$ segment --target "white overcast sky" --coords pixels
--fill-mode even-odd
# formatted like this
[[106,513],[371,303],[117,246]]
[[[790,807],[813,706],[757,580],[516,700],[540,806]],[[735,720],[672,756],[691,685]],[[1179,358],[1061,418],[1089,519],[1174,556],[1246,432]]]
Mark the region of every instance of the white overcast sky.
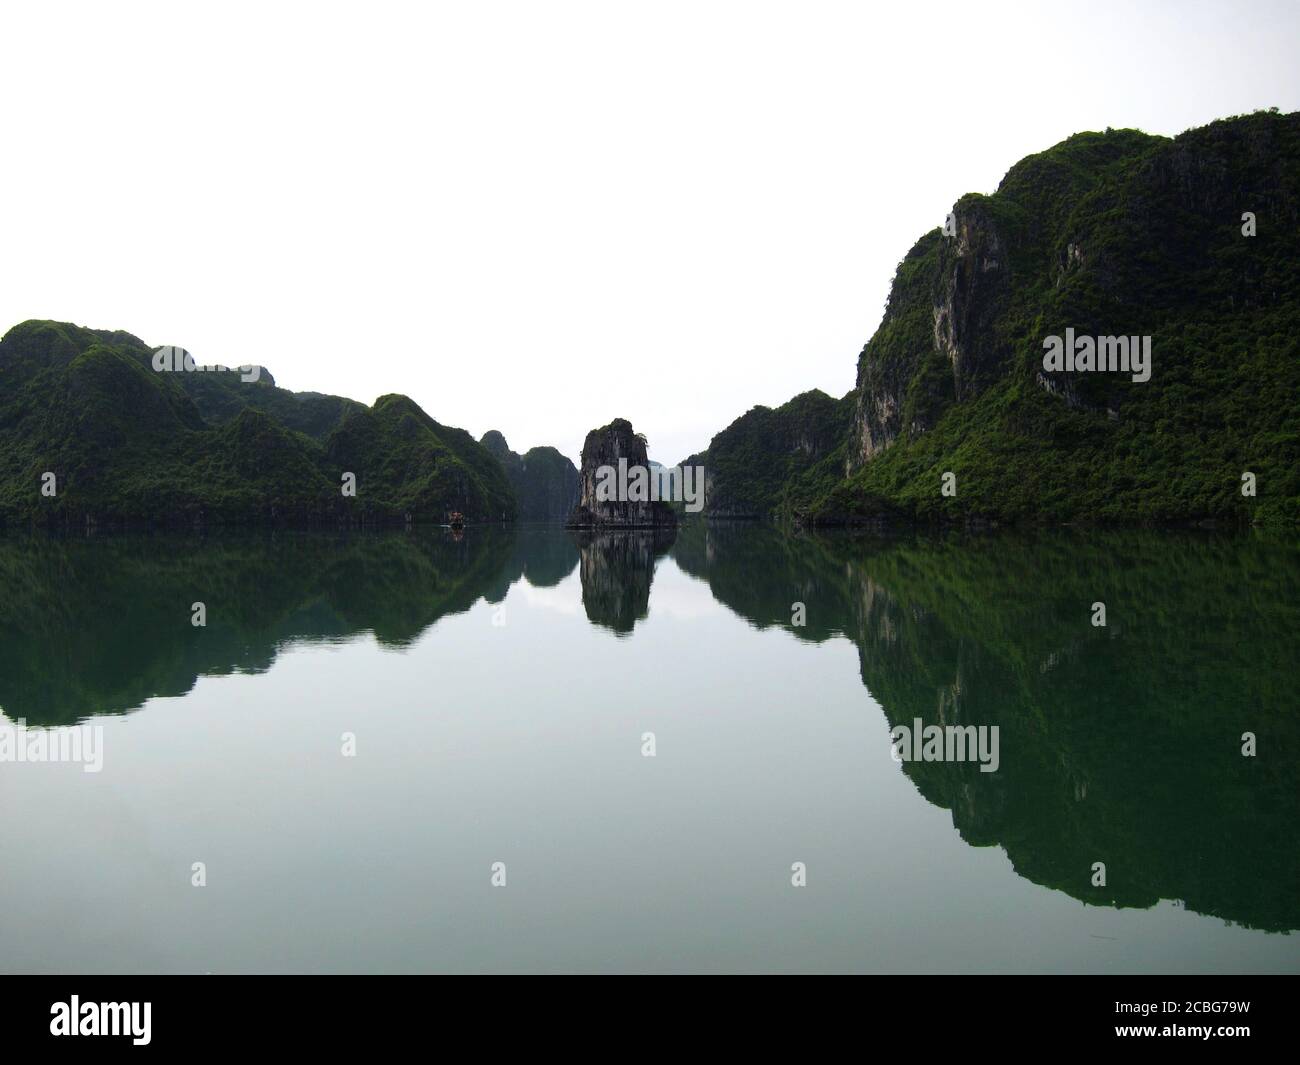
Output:
[[1254,108],[1300,109],[1300,3],[854,3],[640,3],[72,4],[0,2],[0,331],[28,317],[67,320],[187,347],[200,362],[264,362],[284,387],[339,393],[369,402],[385,392],[406,392],[437,419],[473,432],[499,427],[516,450],[552,443],[576,459],[586,430],[622,415],[649,436],[653,458],[678,462],[754,404],[776,405],[813,386],[838,396],[852,388],[858,352],[878,323],[896,262],[967,191],[991,192],[1012,163],[1081,130],[1131,126],[1166,135]]

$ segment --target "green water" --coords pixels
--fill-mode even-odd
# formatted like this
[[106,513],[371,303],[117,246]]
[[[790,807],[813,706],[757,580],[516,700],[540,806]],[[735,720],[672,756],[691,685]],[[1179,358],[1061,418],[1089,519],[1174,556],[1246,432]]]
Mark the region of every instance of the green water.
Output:
[[[1076,532],[936,538],[790,536],[767,526],[690,526],[673,535],[574,536],[556,528],[421,530],[406,534],[0,538],[0,710],[30,726],[102,725],[102,771],[58,763],[0,762],[0,971],[443,971],[1300,971],[1300,797],[1300,706],[1295,673],[1300,616],[1300,548],[1294,536]],[[967,762],[893,760],[890,728],[921,722],[999,729],[997,772]],[[194,602],[205,604],[207,626],[192,625]]]

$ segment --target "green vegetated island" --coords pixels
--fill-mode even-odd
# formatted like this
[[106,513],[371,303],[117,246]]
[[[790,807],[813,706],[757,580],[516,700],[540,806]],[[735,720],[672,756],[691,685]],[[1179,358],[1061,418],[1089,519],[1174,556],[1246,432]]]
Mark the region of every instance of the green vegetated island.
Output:
[[[706,517],[779,518],[820,525],[896,523],[1295,523],[1300,512],[1300,115],[1258,111],[1167,138],[1128,129],[1080,134],[1015,164],[992,195],[964,195],[942,226],[922,236],[898,266],[882,322],[859,356],[856,387],[841,399],[810,391],[777,408],[755,407],[714,437],[706,451],[681,461],[707,469]],[[129,334],[30,320],[0,338],[0,519],[7,523],[375,523],[444,521],[454,512],[471,521],[557,520],[590,512],[585,473],[552,447],[515,454],[498,431],[479,439],[433,419],[405,395],[383,395],[371,407],[345,398],[283,390],[265,370],[252,382],[237,373],[155,372],[151,347]],[[1080,336],[1150,338],[1149,376],[1045,365],[1044,340],[1069,330]],[[595,433],[591,454],[607,453],[627,423],[617,420]],[[358,480],[355,497],[339,490],[348,471]]]

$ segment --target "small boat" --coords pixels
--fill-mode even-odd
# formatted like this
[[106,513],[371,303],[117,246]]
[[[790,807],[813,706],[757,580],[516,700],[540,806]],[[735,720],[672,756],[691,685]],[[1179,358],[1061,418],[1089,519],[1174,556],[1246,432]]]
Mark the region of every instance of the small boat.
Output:
[[464,528],[465,524],[465,519],[463,514],[458,511],[454,511],[449,514],[449,525],[452,530],[460,530]]

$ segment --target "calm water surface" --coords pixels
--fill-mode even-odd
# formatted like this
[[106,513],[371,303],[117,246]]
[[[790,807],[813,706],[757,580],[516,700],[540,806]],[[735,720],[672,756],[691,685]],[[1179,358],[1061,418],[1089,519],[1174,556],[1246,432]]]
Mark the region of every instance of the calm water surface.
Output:
[[[790,536],[770,527],[698,527],[667,535],[574,536],[556,528],[420,530],[411,534],[0,538],[0,711],[33,727],[103,726],[104,767],[97,775],[72,764],[0,763],[0,971],[172,972],[853,970],[858,971],[1300,971],[1300,705],[1295,674],[1300,616],[1300,549],[1293,536],[1069,533],[897,539]],[[915,721],[999,727],[1000,765],[893,761],[889,729]],[[207,627],[190,625],[195,601],[207,605]],[[1092,626],[1092,603],[1106,603],[1107,626]],[[191,886],[193,863],[206,863],[207,886]],[[807,887],[791,886],[794,862],[806,864]],[[1257,735],[1257,756],[1241,756],[1246,731]],[[494,862],[505,862],[506,886],[491,885]]]

